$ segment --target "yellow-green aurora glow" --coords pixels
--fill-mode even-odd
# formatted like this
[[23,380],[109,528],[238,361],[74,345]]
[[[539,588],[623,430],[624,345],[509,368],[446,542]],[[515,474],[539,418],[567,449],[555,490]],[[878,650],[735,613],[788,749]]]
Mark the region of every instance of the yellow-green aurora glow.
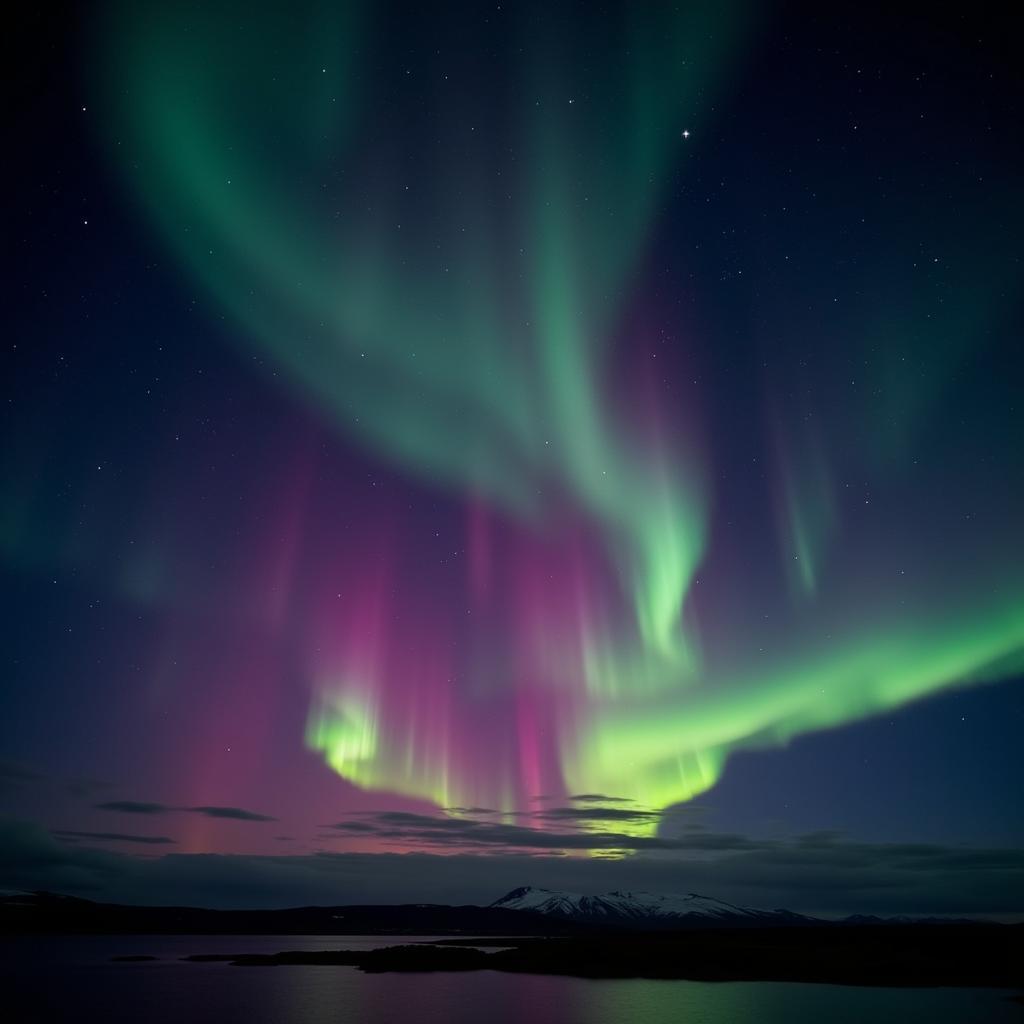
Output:
[[[123,4],[110,12],[106,72],[113,157],[185,271],[219,303],[245,347],[364,451],[470,509],[461,625],[393,574],[379,585],[380,561],[372,551],[344,583],[368,592],[364,612],[324,628],[334,637],[317,663],[307,741],[347,781],[453,806],[523,807],[537,792],[602,792],[663,808],[713,787],[733,751],[783,745],[796,736],[865,718],[949,687],[1000,679],[1020,669],[1024,640],[1024,580],[1019,565],[953,537],[872,536],[835,466],[840,447],[857,467],[858,494],[888,490],[897,506],[900,474],[912,463],[928,402],[901,403],[879,457],[878,411],[853,410],[845,437],[787,399],[767,415],[764,507],[746,511],[780,556],[772,572],[730,556],[732,511],[719,495],[715,437],[699,404],[626,378],[622,353],[643,340],[638,281],[664,208],[688,171],[680,126],[696,133],[743,48],[748,17],[727,4],[675,13],[642,5],[601,29],[622,42],[598,75],[587,71],[583,39],[557,20],[508,13],[506,27],[523,54],[486,99],[450,87],[440,55],[417,67],[417,113],[394,125],[379,97],[410,86],[379,73],[370,57],[386,30],[367,8],[315,4],[303,20],[286,10]],[[884,548],[892,565],[904,544],[917,581],[886,574],[864,551]],[[998,282],[975,297],[988,316],[998,301]],[[703,340],[687,327],[677,344],[698,352]],[[413,632],[393,627],[397,604]],[[704,611],[698,591],[717,586]],[[681,379],[685,357],[665,367]]]

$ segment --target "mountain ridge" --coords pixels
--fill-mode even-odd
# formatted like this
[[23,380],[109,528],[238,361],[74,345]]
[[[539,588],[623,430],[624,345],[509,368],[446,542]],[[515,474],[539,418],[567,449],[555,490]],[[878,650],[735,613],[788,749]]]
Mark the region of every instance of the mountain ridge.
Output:
[[490,904],[491,908],[527,911],[583,924],[639,925],[676,927],[686,925],[746,926],[822,924],[823,920],[783,909],[765,910],[738,906],[716,898],[696,893],[672,894],[617,890],[596,895],[545,889],[531,886],[520,886]]
[[698,893],[671,895],[619,890],[595,896],[523,886],[510,891],[488,906],[423,903],[318,905],[273,909],[217,909],[189,906],[153,906],[94,902],[80,897],[42,891],[0,890],[0,934],[65,933],[259,934],[504,935],[574,935],[634,931],[742,930],[752,928],[817,929],[941,927],[996,924],[963,918],[855,915],[840,919],[817,918],[782,909],[764,910],[742,907]]

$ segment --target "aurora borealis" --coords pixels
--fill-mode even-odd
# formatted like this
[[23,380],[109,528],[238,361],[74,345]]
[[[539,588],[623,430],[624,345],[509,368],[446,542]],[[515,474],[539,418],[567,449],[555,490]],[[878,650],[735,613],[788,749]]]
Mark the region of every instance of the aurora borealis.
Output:
[[[755,828],[741,789],[819,743],[811,804],[836,808],[832,823],[807,812],[791,828],[845,828],[843,794],[829,791],[829,743],[860,735],[867,765],[894,722],[922,723],[921,764],[952,741],[944,774],[926,786],[992,805],[966,842],[1019,842],[1007,813],[1021,793],[999,765],[1013,764],[1024,668],[1024,486],[1021,418],[1018,73],[990,32],[970,60],[940,45],[952,28],[937,15],[905,46],[895,20],[882,31],[840,15],[809,19],[799,6],[520,5],[419,10],[400,4],[206,5],[102,4],[72,32],[74,63],[41,97],[63,119],[40,147],[62,175],[27,204],[0,478],[0,553],[16,629],[6,684],[15,713],[0,732],[0,758],[33,776],[89,778],[89,797],[52,795],[44,824],[68,840],[129,834],[124,822],[189,808],[159,823],[185,854],[299,852],[421,850],[415,838],[375,834],[361,814],[414,814],[467,822],[533,830],[620,834],[593,847],[624,860],[721,795],[732,830]],[[870,839],[954,836],[914,818],[920,794],[896,801]],[[1002,709],[989,735],[969,732],[973,703]],[[552,815],[588,793],[602,796],[604,812]],[[888,780],[864,769],[863,794],[884,802]],[[31,801],[25,778],[8,795],[17,817]]]

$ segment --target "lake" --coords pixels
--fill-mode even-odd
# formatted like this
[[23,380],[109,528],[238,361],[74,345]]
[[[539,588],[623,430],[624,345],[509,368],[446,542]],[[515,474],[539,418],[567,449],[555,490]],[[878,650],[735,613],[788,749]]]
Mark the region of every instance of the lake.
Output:
[[[244,1024],[341,1024],[345,1022],[437,1024],[728,1024],[811,1024],[876,1024],[1024,1022],[1024,1005],[1012,1002],[1009,991],[982,989],[886,989],[787,983],[596,980],[492,972],[366,975],[351,967],[286,966],[245,968],[219,963],[182,963],[179,958],[193,953],[271,953],[283,950],[371,949],[430,937],[332,936],[47,936],[0,940],[3,1018],[11,1024],[90,1024],[95,1021],[141,1024],[199,1024],[233,1022]],[[162,958],[154,962],[110,963],[110,956],[148,954]]]

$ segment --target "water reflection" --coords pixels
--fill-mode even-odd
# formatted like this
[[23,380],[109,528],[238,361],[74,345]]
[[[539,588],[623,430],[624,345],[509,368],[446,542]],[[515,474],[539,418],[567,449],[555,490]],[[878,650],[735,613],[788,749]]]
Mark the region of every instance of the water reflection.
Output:
[[[7,1020],[73,1024],[94,1020],[155,1024],[345,1024],[396,1024],[407,1021],[423,1024],[749,1024],[864,1024],[938,1024],[966,1022],[1022,1022],[1021,1008],[1004,991],[956,989],[879,989],[781,983],[715,983],[639,980],[596,980],[489,972],[367,975],[346,967],[232,967],[222,963],[184,964],[177,958],[196,952],[272,952],[287,949],[366,948],[381,945],[380,937],[267,936],[90,936],[5,940],[0,946],[4,973],[5,1009],[18,1008]],[[143,963],[109,963],[111,954],[150,953],[162,959]]]

